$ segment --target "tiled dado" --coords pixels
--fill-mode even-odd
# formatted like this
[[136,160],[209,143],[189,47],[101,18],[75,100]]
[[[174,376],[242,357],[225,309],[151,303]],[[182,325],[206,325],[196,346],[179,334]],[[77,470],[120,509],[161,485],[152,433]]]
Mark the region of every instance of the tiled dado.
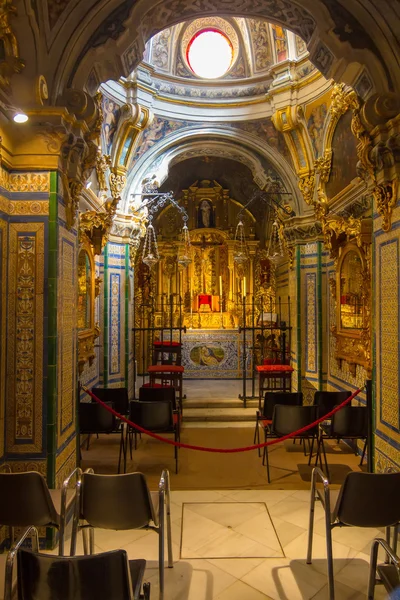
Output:
[[[376,339],[376,414],[375,459],[376,468],[380,471],[387,467],[400,466],[400,409],[398,392],[400,383],[399,364],[400,340],[399,293],[400,247],[399,238],[400,228],[395,227],[390,231],[384,234],[381,230],[375,233],[375,297],[376,315],[375,319]],[[399,218],[399,211],[395,212]]]

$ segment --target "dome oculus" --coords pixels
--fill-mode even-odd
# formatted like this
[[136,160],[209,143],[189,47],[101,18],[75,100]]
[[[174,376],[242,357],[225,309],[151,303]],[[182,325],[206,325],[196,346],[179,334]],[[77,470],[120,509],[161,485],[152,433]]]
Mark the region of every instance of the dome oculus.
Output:
[[215,79],[221,77],[228,71],[232,64],[233,60],[233,49],[232,44],[226,35],[214,29],[200,30],[191,40],[187,48],[187,61],[191,69],[197,76],[208,79]]

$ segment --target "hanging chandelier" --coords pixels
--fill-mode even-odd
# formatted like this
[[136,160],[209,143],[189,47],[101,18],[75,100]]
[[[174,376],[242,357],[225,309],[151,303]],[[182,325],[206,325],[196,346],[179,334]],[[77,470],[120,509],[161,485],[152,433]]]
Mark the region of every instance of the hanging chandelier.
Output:
[[151,220],[150,220],[146,230],[144,241],[142,256],[142,261],[151,269],[158,262],[160,257],[158,249],[157,241],[155,231],[153,226]]
[[282,241],[280,233],[280,228],[277,220],[275,219],[272,225],[272,229],[267,251],[267,256],[270,262],[276,265],[284,256]]
[[248,251],[245,236],[244,226],[242,221],[240,220],[237,225],[235,235],[235,242],[233,259],[237,266],[244,266],[248,260]]
[[149,222],[146,230],[143,248],[142,261],[151,269],[160,259],[155,231],[152,222],[153,216],[168,203],[172,204],[182,215],[184,224],[182,231],[182,242],[183,240],[182,252],[177,259],[178,264],[181,269],[185,268],[192,262],[191,255],[191,245],[189,231],[187,226],[188,216],[186,210],[175,201],[172,192],[159,192],[155,174],[145,179],[142,184],[142,192],[137,194],[131,194],[134,196],[139,196],[144,199],[143,204],[132,211],[134,214],[145,208],[147,209]]
[[191,254],[191,244],[189,230],[187,226],[188,217],[183,216],[184,224],[182,230],[182,253],[179,254],[177,260],[178,264],[181,269],[187,268],[192,261]]

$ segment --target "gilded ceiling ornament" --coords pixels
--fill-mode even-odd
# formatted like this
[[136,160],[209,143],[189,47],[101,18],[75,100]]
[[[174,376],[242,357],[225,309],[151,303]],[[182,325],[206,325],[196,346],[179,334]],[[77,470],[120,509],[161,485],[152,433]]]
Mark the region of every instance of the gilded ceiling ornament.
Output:
[[341,83],[334,85],[331,96],[331,104],[330,111],[332,115],[338,119],[346,112],[350,109],[357,110],[361,107],[356,93],[353,89],[346,88],[345,84]]
[[319,158],[315,160],[314,165],[315,170],[320,176],[320,182],[327,182],[329,179],[332,163],[332,149],[328,148],[330,149],[325,149],[324,155]]
[[86,211],[79,215],[79,232],[80,238],[85,234],[89,240],[95,255],[100,255],[108,239],[110,229],[112,225],[113,213],[111,212]]
[[0,86],[9,91],[11,79],[13,75],[21,72],[25,66],[25,62],[20,58],[18,45],[16,37],[11,27],[10,20],[11,16],[16,16],[17,12],[12,0],[0,0],[0,39],[2,48],[0,64]]
[[397,201],[397,182],[393,181],[392,183],[384,185],[376,185],[373,191],[373,194],[377,210],[382,217],[382,229],[387,232],[391,229],[392,213]]
[[315,171],[310,171],[300,175],[299,178],[298,185],[301,192],[306,203],[310,206],[313,202],[314,193],[315,185]]

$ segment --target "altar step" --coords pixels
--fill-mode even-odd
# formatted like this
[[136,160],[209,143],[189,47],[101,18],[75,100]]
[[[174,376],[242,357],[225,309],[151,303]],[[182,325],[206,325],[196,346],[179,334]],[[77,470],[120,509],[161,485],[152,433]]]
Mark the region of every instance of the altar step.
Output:
[[256,409],[258,408],[258,399],[247,400],[245,409],[242,400],[223,399],[219,398],[214,400],[188,399],[184,400],[183,407],[183,425],[201,427],[202,425],[206,426],[254,426]]

